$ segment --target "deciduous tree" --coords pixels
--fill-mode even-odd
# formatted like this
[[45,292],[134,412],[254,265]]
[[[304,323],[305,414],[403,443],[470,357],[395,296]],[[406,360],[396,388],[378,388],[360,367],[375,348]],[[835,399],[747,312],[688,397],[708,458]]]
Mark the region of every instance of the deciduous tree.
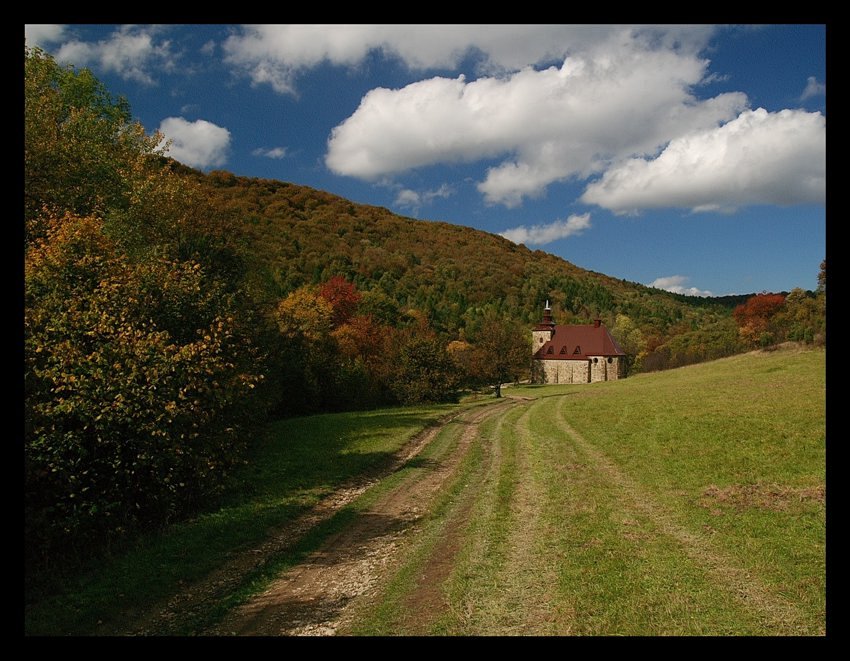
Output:
[[733,311],[733,316],[739,327],[739,331],[743,339],[753,346],[768,346],[782,339],[778,336],[779,327],[776,322],[777,315],[783,308],[785,304],[785,296],[765,292],[752,297],[745,303],[736,307]]
[[334,327],[338,327],[347,322],[354,314],[361,299],[361,295],[357,290],[356,286],[341,276],[334,276],[319,287],[319,295],[331,304],[333,310],[332,323]]
[[503,383],[515,381],[527,375],[530,368],[531,354],[530,333],[526,327],[510,320],[491,317],[484,320],[478,333],[473,339],[473,352],[472,369],[476,380],[480,383],[485,383],[492,386],[496,397],[501,397],[501,387]]

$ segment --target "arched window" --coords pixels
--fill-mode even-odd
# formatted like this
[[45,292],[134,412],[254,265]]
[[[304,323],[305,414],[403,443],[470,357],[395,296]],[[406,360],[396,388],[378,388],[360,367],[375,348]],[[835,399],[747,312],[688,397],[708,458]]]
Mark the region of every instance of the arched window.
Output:
[[596,357],[593,358],[593,363],[596,364],[598,363],[598,358]]
[[608,357],[607,361],[610,365],[613,362],[613,358],[612,357]]

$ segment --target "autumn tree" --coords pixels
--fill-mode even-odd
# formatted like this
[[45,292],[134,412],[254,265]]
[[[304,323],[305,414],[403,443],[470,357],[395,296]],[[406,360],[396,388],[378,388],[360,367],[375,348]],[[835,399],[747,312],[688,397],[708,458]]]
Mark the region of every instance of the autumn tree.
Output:
[[484,320],[472,343],[473,347],[471,364],[472,378],[480,383],[485,383],[493,387],[496,398],[501,397],[501,387],[503,383],[516,381],[529,374],[531,357],[530,334],[526,327],[510,320],[491,317]]
[[281,333],[286,337],[306,342],[317,342],[323,340],[331,331],[333,324],[333,306],[329,301],[319,294],[314,287],[304,286],[289,294],[278,304],[275,315]]
[[462,382],[465,386],[476,385],[478,382],[475,365],[475,355],[474,346],[469,342],[463,339],[453,340],[447,344],[446,351],[454,364]]
[[333,306],[332,323],[334,327],[340,326],[348,321],[356,313],[361,297],[355,285],[349,282],[341,276],[334,276],[320,286],[318,294]]
[[142,126],[131,121],[127,103],[111,97],[89,71],[60,66],[42,51],[26,50],[25,73],[25,406],[26,544],[29,558],[100,546],[111,538],[147,526],[161,525],[193,510],[220,487],[229,470],[240,460],[247,425],[259,417],[258,401],[249,395],[262,380],[265,358],[256,341],[257,317],[241,286],[242,268],[232,235],[194,187],[175,174],[157,152],[160,136],[146,136]]
[[747,343],[754,347],[759,346],[764,347],[781,340],[778,333],[777,316],[785,305],[785,296],[780,294],[762,293],[752,297],[745,303],[736,307],[733,311],[733,317],[738,325],[741,336]]
[[252,409],[244,400],[261,378],[253,369],[257,357],[237,320],[239,313],[232,296],[208,283],[199,263],[163,261],[138,263],[129,260],[103,232],[101,219],[68,215],[49,225],[45,237],[32,241],[25,258],[25,407],[26,535],[28,551],[41,557],[85,543],[90,544],[151,524],[161,524],[189,511],[220,487],[222,479],[241,456],[240,422]]

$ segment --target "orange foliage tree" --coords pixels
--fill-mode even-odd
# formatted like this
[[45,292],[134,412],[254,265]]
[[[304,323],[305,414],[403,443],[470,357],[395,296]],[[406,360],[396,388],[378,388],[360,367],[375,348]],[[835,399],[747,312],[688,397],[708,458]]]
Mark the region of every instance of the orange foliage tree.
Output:
[[753,347],[762,346],[768,346],[782,339],[780,335],[780,328],[777,323],[777,316],[783,309],[785,305],[785,296],[780,294],[762,293],[754,296],[733,310],[733,316],[739,327],[739,332],[742,338]]
[[331,304],[333,311],[332,320],[333,326],[337,327],[347,322],[356,311],[359,303],[362,298],[355,285],[349,282],[341,276],[334,276],[320,286],[319,295]]

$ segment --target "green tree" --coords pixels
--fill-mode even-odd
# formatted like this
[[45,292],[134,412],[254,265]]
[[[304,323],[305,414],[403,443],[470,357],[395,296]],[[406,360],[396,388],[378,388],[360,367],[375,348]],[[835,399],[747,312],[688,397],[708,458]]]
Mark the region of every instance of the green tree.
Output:
[[825,332],[825,310],[823,306],[825,295],[821,293],[815,294],[795,287],[786,297],[785,306],[777,317],[777,325],[781,327],[789,340],[812,343]]
[[648,345],[643,332],[632,320],[631,318],[624,314],[617,314],[614,326],[611,329],[611,334],[626,354],[627,363],[630,370],[639,371],[641,368],[643,360],[648,353],[647,349]]
[[80,216],[95,215],[104,216],[110,210],[125,208],[141,163],[157,153],[162,136],[147,136],[140,124],[132,122],[129,106],[124,99],[112,97],[90,71],[59,66],[51,56],[38,49],[25,49],[24,150],[24,213],[27,238],[43,235],[44,227],[38,220],[47,216],[58,217],[68,210]]
[[390,346],[394,349],[391,354],[392,368],[390,388],[402,404],[416,404],[424,402],[440,402],[451,401],[455,399],[459,382],[457,370],[454,363],[446,350],[446,343],[442,340],[423,322],[419,322],[396,333]]

